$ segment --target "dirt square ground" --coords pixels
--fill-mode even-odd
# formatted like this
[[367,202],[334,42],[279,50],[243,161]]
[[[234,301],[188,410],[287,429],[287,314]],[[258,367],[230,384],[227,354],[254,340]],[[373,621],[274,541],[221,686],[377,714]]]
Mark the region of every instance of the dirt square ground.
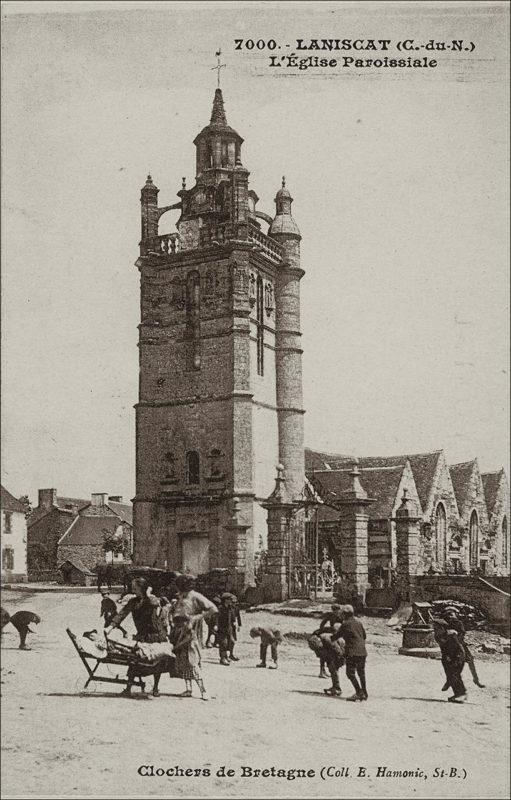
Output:
[[[24,607],[38,612],[43,620],[31,638],[32,651],[19,651],[16,631],[8,624],[2,637],[2,796],[141,797],[404,797],[503,798],[509,796],[509,659],[500,657],[480,659],[479,668],[486,690],[476,689],[467,674],[468,700],[464,705],[447,704],[440,662],[398,656],[401,635],[388,629],[383,620],[368,620],[368,703],[347,703],[351,687],[342,674],[343,698],[329,698],[322,692],[329,682],[318,679],[318,661],[301,636],[318,626],[315,620],[245,612],[238,647],[239,662],[224,668],[218,663],[218,650],[204,650],[203,672],[211,702],[179,697],[184,687],[182,680],[161,678],[162,697],[120,697],[117,688],[98,683],[84,694],[85,671],[65,632],[66,626],[78,633],[101,625],[98,594],[27,594],[5,591],[1,604],[11,612]],[[279,670],[257,670],[258,643],[249,638],[250,626],[267,623],[289,635],[281,647]],[[253,777],[247,770],[274,768],[286,771],[296,769],[313,770],[314,776],[291,779],[286,775]],[[201,775],[140,775],[140,767],[203,770]],[[378,776],[378,768],[414,773],[405,777]],[[225,777],[216,773],[223,767],[235,772]]]

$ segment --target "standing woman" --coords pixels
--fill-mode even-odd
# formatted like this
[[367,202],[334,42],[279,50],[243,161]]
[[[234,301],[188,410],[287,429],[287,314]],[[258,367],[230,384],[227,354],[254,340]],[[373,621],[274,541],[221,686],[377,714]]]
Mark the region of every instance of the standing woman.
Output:
[[179,616],[190,617],[193,628],[201,645],[202,645],[202,621],[218,612],[217,606],[203,595],[194,589],[195,580],[192,576],[183,574],[178,576],[175,583],[177,590],[177,598],[172,610],[172,614],[174,619]]
[[[106,636],[113,628],[117,626],[131,613],[136,630],[136,640],[140,642],[154,643],[167,641],[167,633],[161,619],[161,609],[160,600],[152,594],[147,580],[143,578],[135,578],[132,582],[132,590],[135,596],[130,599],[118,614],[114,616],[109,626],[105,628]],[[128,684],[122,694],[127,695],[131,694],[131,689],[135,675],[130,669],[128,675]],[[157,672],[154,677],[153,696],[159,696],[158,684],[162,673]]]
[[206,692],[201,672],[201,655],[197,640],[197,636],[190,617],[178,614],[173,618],[174,625],[170,634],[169,639],[173,646],[176,659],[176,671],[185,681],[185,691],[181,696],[186,697],[192,697],[192,681],[196,682],[200,690],[202,700],[207,701],[209,698]]

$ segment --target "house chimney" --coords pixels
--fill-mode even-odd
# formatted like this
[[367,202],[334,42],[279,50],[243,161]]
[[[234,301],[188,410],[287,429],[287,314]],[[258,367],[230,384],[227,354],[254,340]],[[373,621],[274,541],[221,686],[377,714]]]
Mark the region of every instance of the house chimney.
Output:
[[91,493],[91,502],[92,506],[98,507],[103,506],[107,504],[108,497],[108,493]]
[[118,495],[113,495],[115,496],[109,496],[109,501],[121,503],[123,502],[123,497]]
[[43,508],[48,510],[57,505],[57,489],[38,489],[38,507]]

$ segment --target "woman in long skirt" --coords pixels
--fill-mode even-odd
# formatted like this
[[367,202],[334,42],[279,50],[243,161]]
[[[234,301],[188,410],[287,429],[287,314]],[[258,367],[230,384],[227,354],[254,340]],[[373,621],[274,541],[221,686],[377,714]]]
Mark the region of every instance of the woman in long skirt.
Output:
[[192,697],[192,681],[196,682],[201,693],[202,700],[209,700],[201,674],[201,660],[196,631],[192,623],[191,616],[179,614],[173,617],[174,626],[168,639],[174,645],[174,654],[176,658],[176,670],[179,676],[185,680],[185,691],[182,696],[187,697]]

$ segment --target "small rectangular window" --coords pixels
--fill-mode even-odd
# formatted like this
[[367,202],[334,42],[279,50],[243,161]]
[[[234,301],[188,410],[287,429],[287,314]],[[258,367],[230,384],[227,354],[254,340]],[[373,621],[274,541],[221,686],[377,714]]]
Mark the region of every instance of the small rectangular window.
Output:
[[200,463],[199,454],[195,451],[190,451],[186,454],[187,472],[187,482],[189,485],[196,484],[200,484]]
[[12,571],[14,568],[14,554],[12,548],[4,548],[2,554],[2,566],[4,570]]
[[6,512],[8,511],[4,512],[4,519],[5,523],[4,532],[9,534],[12,533],[12,512]]

